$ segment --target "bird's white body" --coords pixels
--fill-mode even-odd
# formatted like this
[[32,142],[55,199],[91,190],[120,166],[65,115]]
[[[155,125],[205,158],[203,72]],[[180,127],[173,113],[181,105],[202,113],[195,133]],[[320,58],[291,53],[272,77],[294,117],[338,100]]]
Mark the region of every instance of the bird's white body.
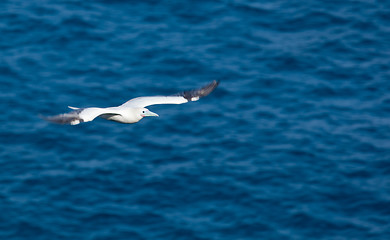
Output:
[[113,112],[117,114],[104,114],[100,116],[105,119],[122,123],[135,123],[139,121],[143,118],[142,113],[142,108],[134,108],[116,107],[113,107],[105,109],[108,112]]
[[[146,116],[159,116],[151,112],[145,108],[130,107],[122,106],[117,107],[99,108],[95,107],[80,109],[78,114],[78,118],[70,122],[71,125],[75,125],[84,122],[88,122],[93,120],[97,117],[103,118],[107,120],[123,123],[135,123],[139,121]],[[78,108],[69,107],[73,109],[78,110]]]
[[218,85],[218,81],[214,81],[198,90],[185,91],[185,92],[171,96],[163,96],[141,97],[132,99],[117,107],[99,108],[98,107],[82,108],[68,107],[76,111],[49,117],[46,119],[55,123],[76,125],[82,122],[86,122],[93,121],[97,116],[105,119],[122,123],[135,123],[148,116],[158,116],[158,114],[152,112],[145,108],[147,106],[161,104],[180,104],[192,101],[197,101],[201,97],[206,96],[214,90]]
[[133,109],[122,109],[121,111],[117,111],[121,113],[118,115],[107,114],[103,114],[101,117],[108,120],[123,123],[135,123],[139,121],[143,118],[140,114],[136,114]]

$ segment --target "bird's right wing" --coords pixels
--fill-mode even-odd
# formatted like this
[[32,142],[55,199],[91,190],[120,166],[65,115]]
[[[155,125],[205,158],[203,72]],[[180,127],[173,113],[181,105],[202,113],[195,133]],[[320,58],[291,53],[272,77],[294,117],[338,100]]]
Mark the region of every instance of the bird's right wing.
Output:
[[90,108],[82,108],[80,109],[72,107],[68,107],[70,108],[76,110],[71,112],[57,115],[53,116],[45,117],[45,119],[51,122],[61,124],[65,124],[76,125],[83,122],[88,122],[93,120],[97,117],[104,114],[119,115],[121,114],[119,113],[112,108],[98,108],[94,107]]
[[186,91],[170,96],[158,96],[144,97],[140,97],[132,99],[121,105],[121,107],[144,107],[152,105],[163,104],[179,104],[186,103],[192,101],[196,101],[200,98],[208,95],[218,86],[219,82],[215,80],[214,81],[205,86],[199,89],[192,90]]

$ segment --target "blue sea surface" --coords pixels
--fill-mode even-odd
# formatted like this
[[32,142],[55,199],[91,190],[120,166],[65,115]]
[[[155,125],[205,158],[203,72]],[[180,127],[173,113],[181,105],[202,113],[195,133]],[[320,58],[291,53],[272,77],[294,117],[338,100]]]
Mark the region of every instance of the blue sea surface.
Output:
[[[0,239],[73,239],[99,240],[104,239],[148,239],[245,240],[250,239],[283,240],[320,239],[351,240],[390,240],[390,2],[374,0],[318,1],[275,0],[271,1],[229,0],[211,1],[145,1],[105,0],[98,1],[6,0],[0,3],[0,172]],[[100,119],[74,126],[51,124],[39,118],[69,111],[68,107],[117,106],[134,97],[172,94],[204,85],[215,79],[221,80],[220,86],[209,96],[188,104],[150,106],[150,110],[159,114],[160,118],[146,118],[135,124],[121,124]]]

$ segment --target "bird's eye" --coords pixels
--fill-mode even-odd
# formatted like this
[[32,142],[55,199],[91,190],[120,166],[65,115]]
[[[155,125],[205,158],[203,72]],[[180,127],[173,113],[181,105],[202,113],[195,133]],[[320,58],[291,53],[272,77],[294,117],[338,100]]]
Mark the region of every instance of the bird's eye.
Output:
[[145,111],[142,111],[142,113],[145,113]]

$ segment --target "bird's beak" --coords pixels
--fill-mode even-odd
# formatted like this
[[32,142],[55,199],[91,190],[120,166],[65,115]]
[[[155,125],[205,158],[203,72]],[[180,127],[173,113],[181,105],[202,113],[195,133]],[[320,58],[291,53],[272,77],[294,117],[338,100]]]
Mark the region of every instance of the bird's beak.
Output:
[[141,115],[145,116],[143,117],[148,117],[152,116],[155,117],[159,117],[159,115],[155,113],[150,111],[147,111]]

